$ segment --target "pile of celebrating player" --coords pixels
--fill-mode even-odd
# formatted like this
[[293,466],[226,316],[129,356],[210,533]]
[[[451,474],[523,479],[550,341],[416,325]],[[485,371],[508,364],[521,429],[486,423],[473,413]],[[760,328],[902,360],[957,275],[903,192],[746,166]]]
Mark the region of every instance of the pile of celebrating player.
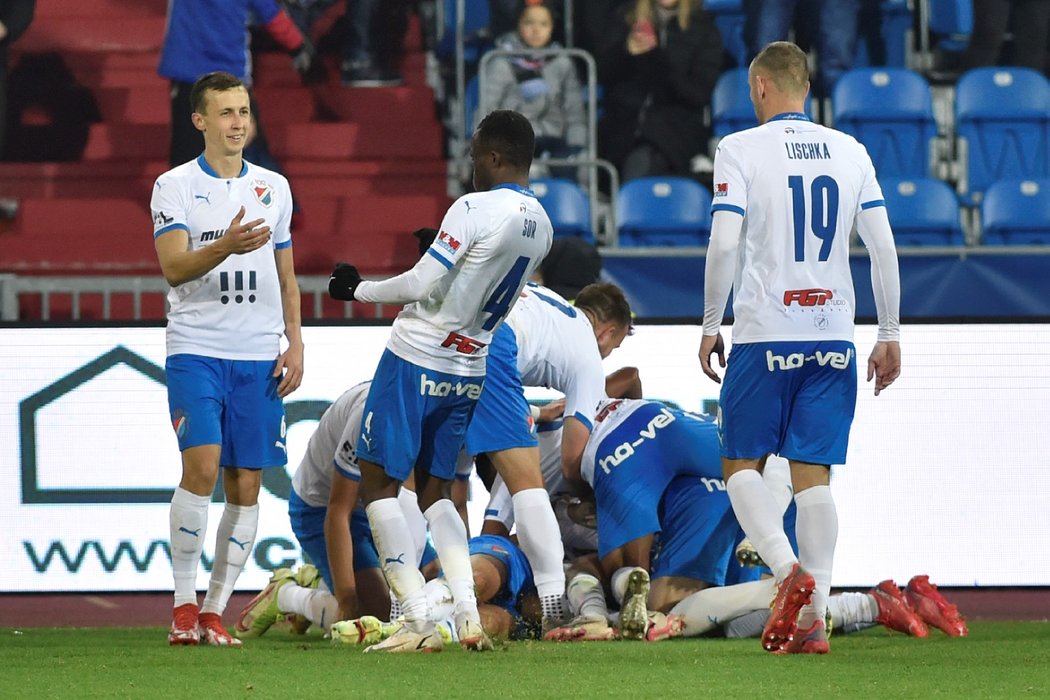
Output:
[[[772,43],[753,61],[748,82],[761,126],[723,138],[716,155],[712,237],[707,257],[701,366],[718,383],[713,356],[726,366],[719,330],[729,293],[733,290],[734,342],[721,395],[719,420],[643,398],[639,372],[628,368],[605,377],[601,362],[633,332],[631,308],[619,287],[599,281],[582,287],[571,301],[531,281],[552,245],[552,223],[527,185],[535,139],[527,119],[512,111],[494,111],[481,122],[471,143],[475,191],[453,202],[438,230],[419,231],[421,259],[410,271],[384,281],[363,280],[354,265],[339,263],[330,277],[329,294],[341,300],[403,305],[372,380],[348,389],[324,414],[293,479],[288,516],[309,565],[275,571],[268,585],[238,616],[234,635],[220,621],[232,587],[254,543],[261,469],[285,463],[281,398],[300,384],[303,360],[289,226],[291,199],[284,179],[240,158],[250,109],[246,90],[233,76],[207,75],[193,87],[194,122],[206,138],[202,156],[159,177],[152,201],[158,257],[171,286],[167,362],[170,411],[183,456],[183,478],[171,504],[171,538],[176,596],[169,643],[236,645],[281,623],[300,633],[315,624],[334,640],[378,652],[434,652],[453,642],[477,652],[493,648],[493,639],[648,640],[715,634],[761,637],[763,648],[777,654],[829,652],[828,633],[880,625],[921,638],[931,624],[956,637],[968,633],[963,618],[923,575],[902,589],[888,579],[865,593],[829,594],[838,519],[829,485],[830,465],[844,463],[857,392],[853,289],[848,260],[849,234],[855,227],[869,249],[880,332],[866,372],[878,395],[899,375],[899,280],[891,232],[870,158],[855,139],[809,121],[802,110],[809,84],[805,56],[793,43]],[[227,500],[208,594],[199,609],[194,584],[207,524],[207,506],[221,467]],[[468,538],[465,481],[475,469],[491,492],[481,536]],[[529,406],[524,386],[549,387],[564,397],[543,406]]]

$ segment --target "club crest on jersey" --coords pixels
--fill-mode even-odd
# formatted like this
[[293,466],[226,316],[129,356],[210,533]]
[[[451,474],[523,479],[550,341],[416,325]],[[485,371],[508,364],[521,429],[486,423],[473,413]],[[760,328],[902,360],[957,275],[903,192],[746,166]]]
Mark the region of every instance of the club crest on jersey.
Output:
[[257,201],[265,207],[270,207],[273,202],[273,191],[270,185],[264,180],[254,179],[250,185]]
[[445,231],[441,231],[437,237],[436,241],[441,247],[454,254],[459,250],[461,243],[456,239]]
[[724,197],[728,196],[728,183],[716,183],[714,195],[716,197]]

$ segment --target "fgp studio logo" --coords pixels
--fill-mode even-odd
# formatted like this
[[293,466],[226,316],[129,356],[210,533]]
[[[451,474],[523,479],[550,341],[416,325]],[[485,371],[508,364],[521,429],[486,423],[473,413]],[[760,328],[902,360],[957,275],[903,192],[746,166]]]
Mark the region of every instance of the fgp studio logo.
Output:
[[[117,346],[24,399],[19,403],[19,414],[21,453],[21,487],[23,504],[170,503],[174,487],[168,488],[77,488],[45,487],[41,485],[38,457],[42,438],[38,429],[38,414],[44,408],[70,395],[95,378],[118,366],[126,366],[151,381],[166,387],[166,376],[163,368],[123,346]],[[302,420],[318,420],[330,401],[313,401],[286,402],[286,425],[289,427]],[[287,499],[292,485],[285,469],[263,469],[263,487],[277,497]],[[212,499],[217,502],[223,502],[222,481],[219,479]],[[114,450],[119,450],[120,439],[113,439]],[[114,424],[113,429],[119,434],[122,426]]]

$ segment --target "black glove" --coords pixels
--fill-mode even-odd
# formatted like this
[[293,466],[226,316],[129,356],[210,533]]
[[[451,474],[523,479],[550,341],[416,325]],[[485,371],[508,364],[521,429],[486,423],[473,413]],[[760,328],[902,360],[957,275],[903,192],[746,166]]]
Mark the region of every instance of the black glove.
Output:
[[338,300],[351,301],[355,300],[355,291],[361,281],[361,277],[355,266],[340,261],[335,267],[329,279],[328,290],[331,297]]
[[416,237],[418,241],[418,249],[420,256],[426,253],[427,249],[431,246],[439,233],[437,229],[424,227],[414,231],[412,235]]

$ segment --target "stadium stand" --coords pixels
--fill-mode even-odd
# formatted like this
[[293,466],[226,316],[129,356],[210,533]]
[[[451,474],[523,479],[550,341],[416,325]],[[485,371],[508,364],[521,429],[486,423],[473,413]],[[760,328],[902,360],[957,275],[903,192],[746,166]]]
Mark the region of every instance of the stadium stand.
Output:
[[757,119],[750,100],[748,82],[748,68],[734,68],[723,72],[716,83],[712,96],[711,107],[713,136],[719,138],[735,131],[757,126]]
[[921,75],[906,69],[882,68],[864,68],[852,70],[841,77],[834,88],[832,101],[835,127],[854,136],[865,145],[879,174],[894,177],[925,177],[931,172],[933,140],[937,133],[929,85]]
[[960,168],[958,190],[963,201],[971,205],[978,204],[985,189],[994,181],[1012,177],[1033,178],[1050,176],[1050,84],[1044,76],[1032,69],[1001,67],[976,68],[964,74],[957,83],[955,110],[958,164]]
[[581,238],[590,243],[596,243],[591,224],[591,208],[587,195],[576,183],[569,180],[557,178],[532,179],[531,184],[532,189],[542,204],[553,224],[555,238],[576,237]]
[[999,181],[991,185],[986,192],[981,208],[982,222],[982,242],[987,245],[1050,245],[1050,178],[1034,179],[1008,179]]
[[896,243],[900,246],[963,245],[964,239],[959,202],[951,188],[944,181],[928,178],[907,178],[879,177]]
[[[0,191],[21,201],[20,217],[0,230],[4,242],[0,271],[24,274],[160,274],[149,230],[148,202],[154,178],[166,169],[169,113],[166,81],[157,75],[158,52],[163,37],[166,3],[162,0],[129,3],[118,0],[38,0],[36,19],[15,50],[11,65],[34,55],[58,55],[97,102],[101,120],[91,124],[80,162],[6,162],[0,170]],[[417,260],[416,242],[407,232],[424,225],[437,226],[448,204],[441,126],[435,115],[433,93],[424,83],[424,55],[418,22],[414,17],[406,36],[405,86],[385,89],[348,89],[335,86],[336,66],[328,65],[332,84],[304,87],[283,52],[254,54],[254,87],[272,150],[289,180],[303,214],[294,228],[297,273],[327,274],[335,260],[353,258],[367,275],[385,275],[405,269]],[[79,315],[95,319],[101,311],[88,305]],[[48,118],[31,111],[22,120],[39,122]],[[62,318],[60,306],[54,306],[52,318]]]
[[650,177],[633,180],[623,184],[619,190],[617,204],[617,220],[619,228],[619,241],[621,246],[704,246],[710,233],[712,196],[708,190],[693,180],[674,177]]

